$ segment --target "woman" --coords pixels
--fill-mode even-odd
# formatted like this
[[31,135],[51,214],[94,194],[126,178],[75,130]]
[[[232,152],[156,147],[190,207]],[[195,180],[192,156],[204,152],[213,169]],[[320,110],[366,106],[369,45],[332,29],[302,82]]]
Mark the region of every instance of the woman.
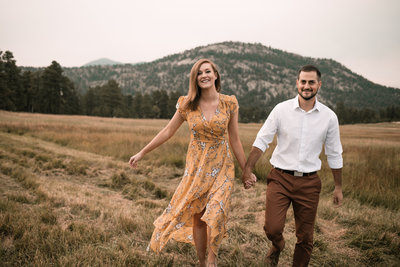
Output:
[[[181,96],[178,101],[176,113],[164,129],[159,132],[153,140],[138,153],[130,158],[129,163],[133,168],[137,167],[137,162],[146,154],[171,138],[186,119],[191,131],[191,136],[186,159],[186,165],[184,175],[168,206],[161,216],[154,222],[155,228],[149,246],[152,250],[159,252],[171,238],[177,241],[194,243],[199,260],[199,266],[206,266],[206,251],[208,247],[207,266],[215,266],[216,257],[219,246],[226,232],[227,213],[229,209],[229,200],[234,182],[234,163],[225,134],[227,129],[229,136],[229,143],[242,170],[245,165],[245,157],[238,133],[238,103],[235,96],[228,96],[219,93],[221,88],[220,76],[214,63],[207,59],[201,59],[193,65],[190,76],[189,92],[187,96]],[[256,181],[254,174],[249,180],[244,182],[245,188],[250,188]]]

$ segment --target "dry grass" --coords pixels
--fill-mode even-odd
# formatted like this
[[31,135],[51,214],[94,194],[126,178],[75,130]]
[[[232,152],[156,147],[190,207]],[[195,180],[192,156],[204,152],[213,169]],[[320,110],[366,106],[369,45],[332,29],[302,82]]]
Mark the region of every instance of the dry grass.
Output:
[[[142,161],[138,170],[130,170],[126,164],[129,157],[152,138],[168,122],[164,120],[142,120],[72,116],[61,116],[6,112],[0,111],[0,262],[5,266],[93,265],[110,266],[196,266],[195,249],[190,245],[171,242],[161,254],[147,253],[146,248],[153,229],[152,222],[165,208],[180,179],[183,169],[189,133],[184,124],[173,139],[149,155]],[[316,223],[315,246],[310,266],[398,266],[400,262],[399,166],[400,144],[400,124],[386,124],[341,126],[342,140],[345,152],[344,182],[345,202],[341,208],[334,208],[331,203],[332,178],[325,161],[320,174],[324,184]],[[223,241],[219,256],[219,266],[261,266],[262,259],[270,244],[266,238],[262,228],[264,218],[265,182],[258,183],[255,188],[245,191],[238,182],[233,194],[228,229],[229,236]],[[290,210],[284,234],[287,242],[279,266],[290,266],[295,243],[293,215]],[[260,124],[240,124],[240,134],[245,150],[248,154]],[[257,173],[261,181],[269,169],[268,161],[271,149],[263,157],[257,165]]]

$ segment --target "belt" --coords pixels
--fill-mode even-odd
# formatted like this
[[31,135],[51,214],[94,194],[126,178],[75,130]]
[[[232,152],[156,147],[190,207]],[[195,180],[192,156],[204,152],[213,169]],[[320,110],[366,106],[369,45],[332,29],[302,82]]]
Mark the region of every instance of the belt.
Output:
[[276,170],[286,173],[290,174],[290,175],[302,177],[303,176],[310,176],[316,174],[316,171],[307,173],[300,172],[288,170],[286,170],[275,167]]

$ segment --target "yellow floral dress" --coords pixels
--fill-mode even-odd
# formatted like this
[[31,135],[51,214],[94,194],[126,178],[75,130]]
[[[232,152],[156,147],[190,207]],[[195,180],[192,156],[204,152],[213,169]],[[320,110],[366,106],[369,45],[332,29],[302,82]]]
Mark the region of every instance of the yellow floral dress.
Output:
[[211,228],[211,240],[210,245],[212,250],[216,254],[223,238],[226,234],[226,225],[231,193],[233,189],[234,175],[234,162],[230,152],[226,133],[231,114],[238,111],[238,103],[236,97],[220,94],[218,106],[212,118],[207,122],[199,107],[196,111],[182,110],[184,96],[180,97],[176,106],[178,111],[188,123],[191,133],[191,137],[187,153],[184,175],[173,196],[168,206],[163,213],[154,223],[155,228],[149,246],[154,251],[159,252],[171,238],[180,242],[194,243],[193,236],[193,215],[206,209],[201,219]]

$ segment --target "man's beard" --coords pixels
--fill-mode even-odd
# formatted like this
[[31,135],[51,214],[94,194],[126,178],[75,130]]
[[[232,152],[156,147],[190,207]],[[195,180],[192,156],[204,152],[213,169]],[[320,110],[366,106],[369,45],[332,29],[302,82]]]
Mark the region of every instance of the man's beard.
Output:
[[298,93],[303,99],[307,101],[310,100],[316,96],[318,92],[318,89],[316,92],[311,94],[310,96],[306,97],[304,97],[301,93],[301,92]]

